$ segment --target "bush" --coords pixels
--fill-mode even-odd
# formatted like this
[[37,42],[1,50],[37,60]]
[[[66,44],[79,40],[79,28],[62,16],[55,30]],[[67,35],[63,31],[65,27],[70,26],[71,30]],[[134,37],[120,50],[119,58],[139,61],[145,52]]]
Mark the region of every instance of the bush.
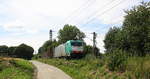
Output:
[[41,58],[42,57],[38,54],[36,54],[32,57],[33,61],[35,59]]
[[33,56],[34,49],[31,47],[25,44],[22,44],[18,46],[14,51],[18,58],[22,58],[30,60]]
[[107,65],[109,70],[112,71],[116,71],[114,70],[124,72],[126,67],[126,63],[125,65],[127,58],[127,56],[125,52],[121,50],[117,49],[113,51],[111,51],[113,52],[108,55],[108,60]]

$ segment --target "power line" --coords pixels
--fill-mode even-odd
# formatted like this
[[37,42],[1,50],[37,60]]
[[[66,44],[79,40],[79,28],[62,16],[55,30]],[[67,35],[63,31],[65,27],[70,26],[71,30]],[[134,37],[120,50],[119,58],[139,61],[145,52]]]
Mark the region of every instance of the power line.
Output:
[[87,0],[83,5],[76,9],[70,14],[69,15],[66,19],[65,21],[71,20],[70,19],[70,17],[79,11],[82,10],[83,6],[87,5],[88,7],[89,5],[89,1],[90,1],[92,0]]
[[[93,0],[93,2],[89,2],[86,6],[84,5],[86,7],[82,7],[84,8],[77,10],[80,12],[75,12],[79,14],[80,14],[80,15],[75,14],[78,15],[74,18],[76,18],[75,21],[76,19],[81,17],[81,14],[82,13],[90,7],[93,5],[91,4],[94,4],[96,0]],[[72,19],[71,18],[71,20],[72,20]]]
[[[95,12],[94,12],[87,17],[88,19],[93,15],[97,14],[103,7],[98,8]],[[116,1],[118,0],[111,0],[111,1],[103,5],[104,7],[111,4]]]
[[[116,21],[109,25],[107,26],[117,26],[115,24],[124,20],[120,19]],[[101,29],[110,28],[108,27],[104,27],[96,30],[94,31],[97,31]],[[131,3],[130,4],[133,4],[135,0],[131,0]],[[113,20],[112,17],[111,20]],[[123,23],[118,23],[121,24]],[[131,5],[130,6],[131,8]],[[132,6],[133,6],[134,5],[132,5]]]
[[93,18],[85,23],[84,25],[87,25],[89,22],[93,21],[96,17],[101,16],[111,10],[116,7],[120,4],[125,1],[128,1],[126,0],[121,0],[119,3],[106,10],[101,13],[102,14],[97,15]]

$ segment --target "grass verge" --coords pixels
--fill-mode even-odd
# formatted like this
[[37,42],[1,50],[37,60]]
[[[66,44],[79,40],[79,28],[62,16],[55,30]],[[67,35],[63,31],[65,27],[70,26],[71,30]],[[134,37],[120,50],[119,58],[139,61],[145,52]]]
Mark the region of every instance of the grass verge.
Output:
[[[90,59],[87,58],[78,60],[74,60],[58,59],[55,58],[51,59],[38,59],[38,61],[40,61],[57,67],[61,69],[68,74],[74,79],[146,79],[150,78],[149,76],[150,66],[149,68],[150,64],[150,58],[148,57],[140,58],[136,57],[138,58],[130,58],[127,60],[126,67],[127,67],[125,72],[111,71],[109,71],[109,70],[106,64],[107,64],[107,61],[99,59],[94,58]],[[143,66],[142,68],[140,65],[140,64],[145,64],[141,66]],[[145,62],[142,62],[143,60]],[[139,62],[140,60],[141,62]]]
[[0,79],[33,79],[34,68],[32,64],[26,60],[21,59],[7,58],[0,58]]

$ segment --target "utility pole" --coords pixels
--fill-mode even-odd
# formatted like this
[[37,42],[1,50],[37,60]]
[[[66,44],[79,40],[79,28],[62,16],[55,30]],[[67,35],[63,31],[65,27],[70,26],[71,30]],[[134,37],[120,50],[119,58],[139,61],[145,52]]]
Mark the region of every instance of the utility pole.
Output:
[[49,34],[49,38],[52,42],[52,32],[53,32],[50,28]]
[[[48,50],[47,55],[49,57],[53,57],[53,55],[54,51],[53,53],[54,48],[52,47],[51,46]],[[53,33],[51,32],[53,32],[51,28],[49,31],[49,39],[52,43],[53,40],[52,39],[53,34],[52,36]]]
[[95,53],[96,43],[96,38],[97,34],[95,32],[91,33],[93,34],[93,54],[96,55]]

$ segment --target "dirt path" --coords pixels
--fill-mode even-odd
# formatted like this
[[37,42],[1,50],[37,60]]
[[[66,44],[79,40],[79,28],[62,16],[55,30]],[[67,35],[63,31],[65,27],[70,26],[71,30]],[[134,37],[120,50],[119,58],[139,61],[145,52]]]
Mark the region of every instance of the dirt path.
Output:
[[37,79],[73,79],[71,77],[66,74],[61,70],[53,66],[49,65],[36,61],[31,61],[37,68]]

